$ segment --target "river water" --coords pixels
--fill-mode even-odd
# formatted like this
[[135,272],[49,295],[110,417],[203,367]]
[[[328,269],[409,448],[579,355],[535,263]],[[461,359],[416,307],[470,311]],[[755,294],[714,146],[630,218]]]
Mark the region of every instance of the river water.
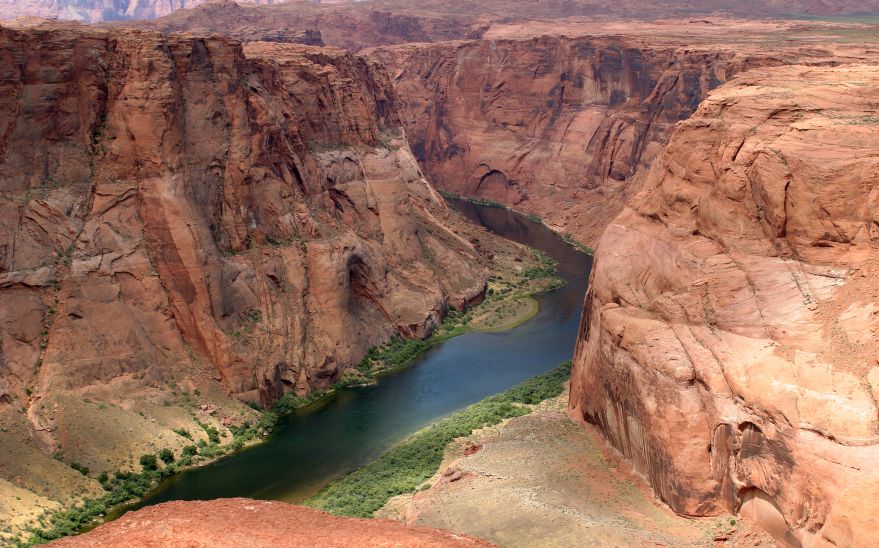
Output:
[[512,240],[543,250],[559,262],[558,273],[568,282],[564,287],[537,297],[541,309],[534,318],[513,329],[497,333],[467,333],[436,346],[402,372],[382,378],[377,385],[341,390],[316,404],[282,419],[279,426],[267,441],[200,468],[192,469],[170,478],[133,509],[170,500],[202,500],[226,497],[245,497],[296,502],[306,498],[331,481],[362,466],[414,432],[440,418],[552,368],[571,358],[592,258],[564,243],[555,233],[521,215],[503,209],[479,206],[454,199],[448,202],[474,222]]

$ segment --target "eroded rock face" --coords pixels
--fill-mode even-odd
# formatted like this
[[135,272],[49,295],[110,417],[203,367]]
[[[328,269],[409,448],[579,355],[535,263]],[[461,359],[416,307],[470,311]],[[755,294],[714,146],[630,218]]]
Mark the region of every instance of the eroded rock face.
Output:
[[417,8],[407,1],[400,5],[387,5],[373,2],[337,3],[289,2],[270,5],[240,4],[231,0],[218,0],[201,4],[194,8],[181,10],[155,20],[127,21],[113,25],[135,26],[170,32],[190,31],[205,34],[217,32],[245,41],[269,41],[304,42],[301,36],[319,36],[326,44],[355,51],[365,47],[389,44],[457,39],[479,31],[479,27],[471,30],[474,18],[463,13],[436,14]]
[[268,404],[285,392],[304,393],[332,382],[372,346],[397,332],[414,338],[428,335],[449,306],[460,306],[481,296],[488,273],[472,245],[449,230],[442,220],[449,212],[422,175],[401,131],[389,82],[375,64],[339,50],[252,43],[244,51],[236,41],[135,31],[44,29],[28,31],[0,30],[3,100],[0,110],[0,325],[0,405],[24,404],[34,427],[52,437],[51,411],[41,401],[65,392],[112,402],[172,389],[192,364],[207,364],[227,391],[240,399]]
[[688,117],[709,91],[749,66],[781,62],[777,56],[738,54],[734,48],[684,49],[667,45],[647,45],[632,37],[578,37],[541,36],[530,39],[496,39],[437,44],[396,46],[369,51],[386,64],[404,105],[403,116],[412,147],[431,179],[445,190],[507,204],[542,216],[550,225],[592,244],[630,197],[629,190],[663,148],[673,124]]
[[712,93],[689,120],[681,123],[638,196],[610,225],[600,240],[575,356],[571,398],[573,415],[598,425],[610,441],[648,478],[659,497],[681,514],[700,516],[735,510],[753,518],[788,544],[874,545],[877,541],[873,503],[878,496],[879,428],[877,421],[879,297],[879,239],[879,158],[876,137],[879,126],[879,70],[875,66],[853,65],[836,68],[788,67],[748,71]]

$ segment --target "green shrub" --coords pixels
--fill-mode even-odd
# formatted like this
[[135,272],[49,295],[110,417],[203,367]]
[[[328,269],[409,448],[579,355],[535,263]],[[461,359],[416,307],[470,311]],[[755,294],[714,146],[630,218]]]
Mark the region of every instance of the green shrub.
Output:
[[218,429],[208,424],[196,421],[202,428],[208,437],[209,443],[214,444],[220,443],[220,435]]
[[574,239],[572,235],[567,233],[563,235],[563,240],[568,244],[589,255],[593,255],[594,253],[593,249],[586,245]]
[[183,428],[178,428],[173,430],[176,434],[188,439],[192,440],[193,439],[192,435],[187,429]]
[[175,457],[171,449],[167,448],[163,448],[159,453],[159,457],[165,464],[169,464],[174,463]]
[[147,471],[157,470],[158,465],[156,456],[152,454],[145,454],[140,457],[139,461],[143,469]]
[[487,398],[426,428],[399,445],[389,450],[376,460],[335,482],[313,497],[307,500],[305,504],[339,515],[369,517],[392,497],[417,490],[420,485],[434,474],[441,463],[446,446],[456,438],[468,435],[475,430],[498,423],[505,419],[527,414],[531,410],[523,404],[534,404],[560,394],[570,373],[571,363],[566,362],[554,370],[524,382],[501,394]]
[[88,475],[90,471],[89,467],[84,466],[77,462],[71,462],[70,467],[84,475]]

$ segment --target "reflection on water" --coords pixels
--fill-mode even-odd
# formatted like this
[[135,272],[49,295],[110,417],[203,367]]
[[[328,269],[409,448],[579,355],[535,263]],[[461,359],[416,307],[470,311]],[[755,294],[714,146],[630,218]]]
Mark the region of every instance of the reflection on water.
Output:
[[467,333],[431,349],[406,371],[382,379],[379,385],[342,390],[316,405],[285,418],[268,441],[201,468],[191,470],[170,478],[137,507],[168,501],[238,497],[300,501],[330,481],[365,464],[405,437],[439,418],[555,367],[571,357],[592,258],[567,245],[547,228],[513,212],[451,200],[451,204],[476,223],[510,239],[541,249],[559,262],[559,274],[569,283],[564,287],[539,297],[540,312],[531,320],[511,330],[498,333]]

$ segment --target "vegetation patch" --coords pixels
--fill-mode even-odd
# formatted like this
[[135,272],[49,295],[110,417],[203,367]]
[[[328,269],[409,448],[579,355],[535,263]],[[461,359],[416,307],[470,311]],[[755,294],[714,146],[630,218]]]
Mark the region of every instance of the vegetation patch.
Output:
[[491,330],[511,327],[532,316],[522,313],[537,310],[525,299],[535,294],[558,288],[565,283],[556,274],[556,262],[540,250],[533,250],[535,260],[530,268],[490,277],[485,299],[480,304],[463,311],[449,310],[442,323],[431,336],[425,339],[405,339],[396,334],[387,344],[371,348],[356,368],[362,376],[357,380],[348,381],[345,386],[372,383],[377,375],[400,370],[410,364],[420,355],[430,348],[449,339],[473,330]]
[[454,199],[486,207],[501,209],[510,209],[503,204],[481,198],[464,196],[456,193],[447,192],[443,190],[437,190],[439,194],[445,198],[450,199]]
[[562,236],[565,243],[574,247],[584,253],[590,255],[594,255],[594,250],[587,245],[573,238],[572,234],[566,233]]
[[47,543],[63,537],[79,533],[86,527],[93,525],[97,519],[104,515],[112,508],[142,497],[164,479],[193,464],[199,452],[195,446],[191,445],[184,448],[180,458],[176,462],[173,453],[168,449],[164,449],[158,454],[145,454],[140,457],[142,472],[116,471],[112,476],[103,472],[97,478],[106,492],[102,497],[88,498],[72,508],[44,515],[40,519],[40,527],[30,528],[30,536],[26,539],[19,539],[15,544],[21,547]]
[[338,515],[362,517],[369,517],[395,496],[416,491],[422,483],[434,475],[441,464],[446,446],[457,438],[471,434],[475,430],[497,424],[506,419],[528,414],[531,410],[530,406],[561,394],[570,375],[571,363],[567,362],[553,370],[524,382],[503,393],[487,398],[422,430],[370,463],[338,481],[331,484],[318,494],[307,500],[305,504]]

